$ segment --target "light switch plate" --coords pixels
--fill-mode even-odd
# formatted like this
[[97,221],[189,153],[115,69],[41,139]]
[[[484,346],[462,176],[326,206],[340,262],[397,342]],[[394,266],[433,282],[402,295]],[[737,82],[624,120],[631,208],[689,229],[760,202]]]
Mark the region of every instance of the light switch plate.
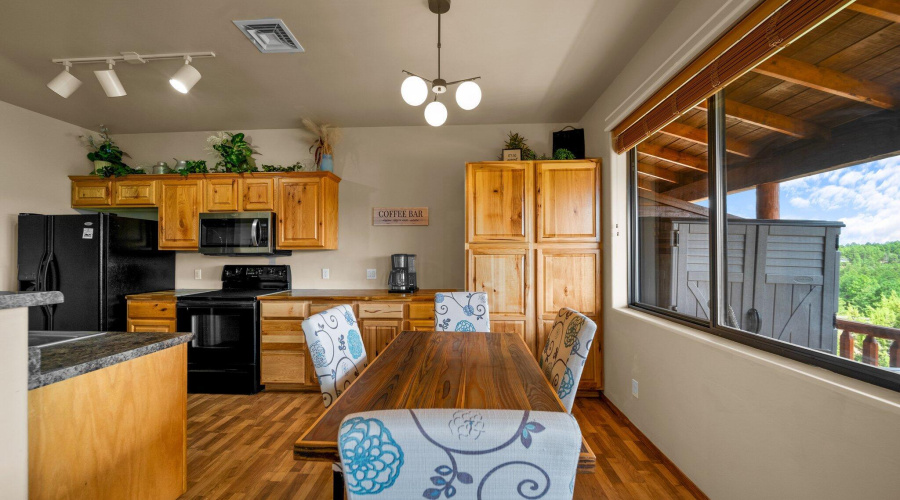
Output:
[[377,279],[376,269],[367,269],[366,275],[366,279],[369,280],[373,280]]
[[194,273],[194,279],[197,280],[201,280],[202,278],[202,269],[200,268],[195,268]]
[[637,380],[633,379],[632,382],[632,393],[633,397],[638,398],[639,392],[639,385]]
[[330,278],[330,270],[327,268],[322,268],[322,279],[326,279],[326,280]]

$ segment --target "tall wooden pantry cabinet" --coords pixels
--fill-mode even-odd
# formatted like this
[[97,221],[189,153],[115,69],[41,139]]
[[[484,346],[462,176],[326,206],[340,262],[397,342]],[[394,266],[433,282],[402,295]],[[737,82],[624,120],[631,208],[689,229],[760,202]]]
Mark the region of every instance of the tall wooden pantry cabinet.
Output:
[[594,320],[599,327],[579,385],[582,394],[602,389],[601,257],[600,160],[568,160],[560,161],[485,162],[468,163],[466,175],[466,288],[471,291],[485,291],[488,295],[492,331],[508,331],[520,334],[535,356],[539,355],[557,313],[563,306],[575,309]]

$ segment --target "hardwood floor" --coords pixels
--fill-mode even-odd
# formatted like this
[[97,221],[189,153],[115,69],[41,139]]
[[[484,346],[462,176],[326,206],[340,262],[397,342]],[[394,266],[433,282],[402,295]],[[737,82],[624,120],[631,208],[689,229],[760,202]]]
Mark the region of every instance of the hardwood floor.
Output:
[[[331,497],[331,466],[326,462],[296,462],[292,456],[292,444],[324,409],[319,393],[282,393],[274,392],[248,396],[210,395],[188,395],[188,490],[181,498],[224,499],[264,498],[269,499],[326,499]],[[579,499],[639,499],[698,498],[679,480],[680,474],[643,436],[639,436],[602,399],[578,398],[574,413],[598,461],[596,473],[577,476],[575,496]]]

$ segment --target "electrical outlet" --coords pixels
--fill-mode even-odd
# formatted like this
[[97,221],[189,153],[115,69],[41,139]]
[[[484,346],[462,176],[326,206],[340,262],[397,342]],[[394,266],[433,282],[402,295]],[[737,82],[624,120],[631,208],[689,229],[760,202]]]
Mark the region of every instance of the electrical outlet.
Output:
[[639,385],[637,380],[633,379],[632,382],[632,393],[633,397],[638,398],[639,396]]
[[326,280],[330,278],[330,272],[328,268],[322,268],[322,279],[326,279]]
[[200,268],[195,268],[194,273],[194,279],[197,280],[201,280],[202,278],[202,269]]
[[366,274],[366,279],[369,280],[373,280],[377,279],[376,270],[377,269],[367,269]]

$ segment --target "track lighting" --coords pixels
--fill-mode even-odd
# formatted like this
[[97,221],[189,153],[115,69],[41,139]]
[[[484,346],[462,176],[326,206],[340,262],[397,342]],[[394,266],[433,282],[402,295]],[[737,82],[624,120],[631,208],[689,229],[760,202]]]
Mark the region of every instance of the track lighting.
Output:
[[49,88],[62,97],[67,98],[81,86],[82,82],[70,73],[71,63],[64,63],[65,69],[46,85]]
[[185,56],[185,65],[181,67],[169,81],[170,85],[182,94],[188,93],[195,84],[201,79],[201,75],[199,71],[189,64],[192,60],[190,56]]
[[109,69],[107,70],[94,71],[94,73],[97,78],[107,97],[119,97],[127,95],[113,67],[116,63],[111,60],[108,61]]
[[64,98],[67,98],[78,89],[82,82],[69,72],[72,64],[95,64],[102,63],[108,65],[108,69],[94,71],[99,83],[108,97],[118,97],[127,95],[114,69],[116,62],[126,62],[130,65],[140,65],[156,60],[183,59],[185,64],[169,80],[170,85],[179,92],[186,94],[201,78],[200,72],[190,64],[194,58],[215,57],[215,53],[211,52],[176,53],[141,55],[133,52],[124,52],[117,56],[52,59],[52,63],[61,64],[66,68],[46,85],[52,90]]

